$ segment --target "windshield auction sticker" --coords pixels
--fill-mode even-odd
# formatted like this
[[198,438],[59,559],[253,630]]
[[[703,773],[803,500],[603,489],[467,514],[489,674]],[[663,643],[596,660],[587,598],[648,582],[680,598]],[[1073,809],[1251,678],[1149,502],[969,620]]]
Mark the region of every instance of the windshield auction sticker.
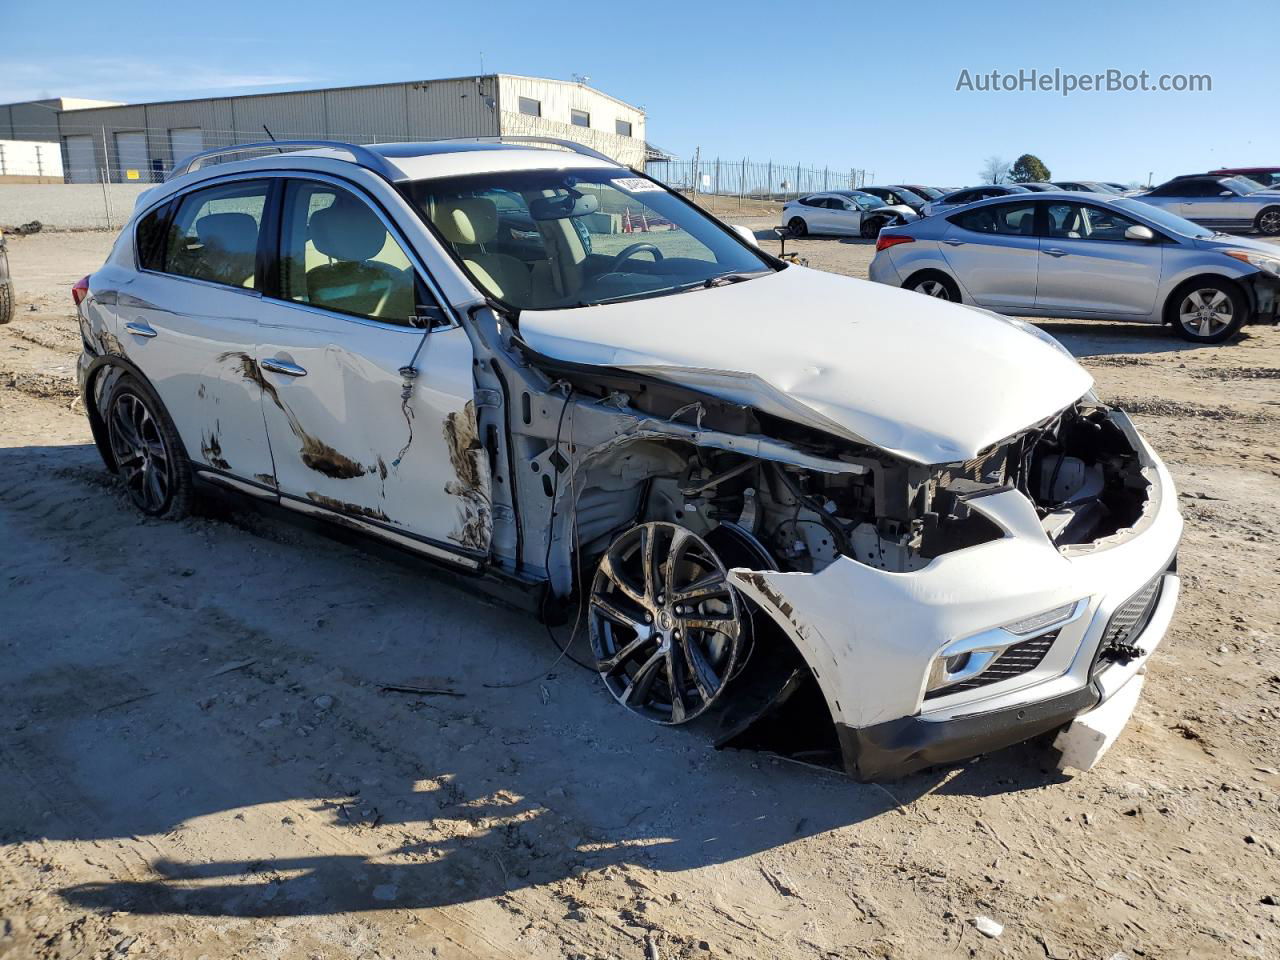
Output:
[[663,189],[658,183],[642,178],[618,178],[611,181],[613,185],[622,190],[633,193],[659,191]]

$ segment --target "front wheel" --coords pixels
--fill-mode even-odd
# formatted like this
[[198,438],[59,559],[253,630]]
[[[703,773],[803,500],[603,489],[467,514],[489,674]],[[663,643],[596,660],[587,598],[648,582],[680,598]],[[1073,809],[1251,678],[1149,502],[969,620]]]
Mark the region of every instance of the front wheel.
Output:
[[128,495],[136,507],[148,516],[181,519],[189,512],[192,496],[191,472],[175,429],[162,405],[150,390],[132,376],[121,376],[112,388],[105,409],[105,420],[113,463]]
[[662,725],[680,724],[697,718],[718,701],[734,674],[745,637],[743,601],[729,584],[726,565],[706,540],[684,527],[666,522],[646,522],[633,527],[616,538],[601,559],[591,587],[589,606],[589,634],[598,670],[611,694],[630,711]]
[[1209,344],[1223,342],[1238,330],[1247,320],[1248,307],[1243,296],[1235,287],[1219,281],[1205,280],[1181,291],[1171,300],[1172,320],[1179,334],[1188,341]]
[[1255,221],[1255,227],[1262,234],[1268,236],[1280,236],[1280,206],[1266,208],[1260,212]]
[[794,237],[803,237],[808,234],[808,230],[806,221],[799,217],[794,217],[789,220],[787,225],[790,232]]
[[864,220],[860,226],[860,234],[863,239],[876,239],[880,231],[885,225],[885,219],[876,217]]

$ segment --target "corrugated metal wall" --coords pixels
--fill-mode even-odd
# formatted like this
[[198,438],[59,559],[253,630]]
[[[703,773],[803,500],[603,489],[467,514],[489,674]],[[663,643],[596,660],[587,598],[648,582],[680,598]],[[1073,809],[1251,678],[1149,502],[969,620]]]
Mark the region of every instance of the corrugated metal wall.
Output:
[[[643,158],[644,113],[576,83],[493,75],[368,86],[85,109],[44,113],[58,128],[49,138],[64,142],[64,163],[67,138],[93,137],[95,170],[108,169],[112,180],[124,179],[114,135],[120,132],[145,131],[150,177],[158,178],[173,166],[170,130],[199,128],[205,148],[267,138],[264,124],[277,139],[339,139],[359,142],[424,140],[533,133],[579,139],[629,163]],[[518,96],[530,96],[544,103],[544,122],[530,129],[529,118],[503,122],[502,111],[518,111]],[[592,115],[592,130],[570,126],[570,109],[585,109]],[[614,119],[628,119],[633,125],[633,140],[615,136]],[[79,166],[84,166],[85,140],[78,140]],[[3,110],[33,112],[27,105],[13,105]],[[0,112],[0,124],[8,121]]]

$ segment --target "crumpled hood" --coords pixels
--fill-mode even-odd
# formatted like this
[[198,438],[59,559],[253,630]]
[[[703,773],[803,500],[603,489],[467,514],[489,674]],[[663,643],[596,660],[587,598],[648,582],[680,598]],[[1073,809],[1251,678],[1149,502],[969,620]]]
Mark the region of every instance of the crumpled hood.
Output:
[[662,297],[563,310],[521,311],[519,333],[535,352],[570,362],[629,370],[676,383],[882,449],[918,463],[935,464],[971,459],[985,448],[1069,406],[1091,388],[1093,378],[1053,341],[1027,332],[1019,322],[881,284],[793,266],[779,272],[735,284]]

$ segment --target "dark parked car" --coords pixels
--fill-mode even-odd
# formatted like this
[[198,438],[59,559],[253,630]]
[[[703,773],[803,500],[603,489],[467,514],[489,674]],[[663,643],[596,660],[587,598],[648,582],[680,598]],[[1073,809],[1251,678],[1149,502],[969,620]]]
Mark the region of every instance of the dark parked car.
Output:
[[904,205],[919,213],[928,200],[933,198],[925,197],[908,188],[900,186],[891,186],[885,187],[873,186],[860,188],[861,191],[880,198],[888,205]]

